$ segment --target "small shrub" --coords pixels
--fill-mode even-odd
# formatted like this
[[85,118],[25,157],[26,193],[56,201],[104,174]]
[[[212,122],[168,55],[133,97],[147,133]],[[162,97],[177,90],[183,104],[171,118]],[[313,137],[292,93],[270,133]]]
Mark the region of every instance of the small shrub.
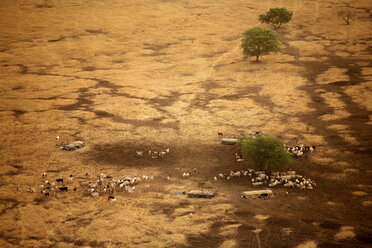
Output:
[[337,16],[343,19],[347,25],[350,25],[350,20],[353,16],[353,13],[349,10],[340,10],[339,12],[338,10]]
[[253,164],[256,169],[268,171],[268,172],[279,171],[285,169],[288,164],[291,160],[291,156],[285,148],[284,143],[277,138],[273,136],[265,134],[261,134],[251,137],[244,137],[246,136],[239,137],[238,146],[244,158],[248,159]]
[[292,18],[293,12],[291,11],[289,11],[285,8],[270,8],[270,10],[265,14],[261,14],[259,17],[259,21],[260,19],[261,23],[268,23],[274,26],[274,28],[278,28],[284,23],[288,23]]

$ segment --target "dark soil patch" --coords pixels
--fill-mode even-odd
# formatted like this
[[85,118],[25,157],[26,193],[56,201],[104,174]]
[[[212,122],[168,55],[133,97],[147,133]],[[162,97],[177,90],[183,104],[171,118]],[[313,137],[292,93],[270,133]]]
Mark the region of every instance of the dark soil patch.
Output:
[[106,34],[108,33],[101,30],[103,29],[87,29],[85,30],[87,33],[94,34]]
[[52,8],[55,6],[51,5],[50,5],[46,3],[42,4],[37,4],[33,6],[36,8]]
[[48,42],[52,43],[62,41],[66,38],[63,36],[59,37],[61,38],[48,40]]
[[17,87],[13,87],[12,90],[17,91],[15,90],[20,90],[24,88],[23,86],[15,86]]
[[93,66],[85,66],[87,67],[83,67],[82,70],[85,71],[93,71],[97,70],[97,68]]
[[322,228],[334,230],[338,230],[341,226],[342,225],[336,222],[330,221],[326,221],[320,224],[321,229]]

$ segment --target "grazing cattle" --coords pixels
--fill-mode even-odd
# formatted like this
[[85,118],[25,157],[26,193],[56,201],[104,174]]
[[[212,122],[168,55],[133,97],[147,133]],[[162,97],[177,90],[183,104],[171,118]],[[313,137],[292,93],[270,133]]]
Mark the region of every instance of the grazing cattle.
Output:
[[163,158],[166,154],[166,152],[162,151],[159,153],[159,157]]
[[263,185],[263,182],[253,182],[252,184],[254,187]]
[[299,157],[303,156],[304,152],[310,151],[310,152],[314,151],[316,147],[315,145],[311,146],[308,146],[301,145],[297,146],[292,146],[286,147],[287,151],[293,156],[295,157]]
[[57,178],[56,181],[58,183],[62,183],[63,185],[63,179],[61,178]]
[[111,202],[115,202],[116,200],[117,199],[113,196],[112,195],[108,196],[108,201]]
[[28,192],[33,193],[35,192],[35,189],[31,188],[30,189],[29,187]]
[[61,191],[66,191],[67,192],[68,191],[68,187],[66,186],[61,186],[63,187],[59,187],[57,188]]
[[42,191],[40,192],[46,196],[50,196],[50,193],[45,191]]
[[94,197],[98,197],[99,195],[98,191],[94,191],[90,194]]
[[230,177],[240,177],[241,175],[241,171],[235,172],[231,171],[230,173]]

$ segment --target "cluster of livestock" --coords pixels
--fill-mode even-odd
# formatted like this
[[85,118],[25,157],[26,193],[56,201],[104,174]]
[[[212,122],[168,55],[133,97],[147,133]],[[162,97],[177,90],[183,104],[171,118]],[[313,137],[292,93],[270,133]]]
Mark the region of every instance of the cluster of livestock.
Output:
[[[152,159],[163,158],[170,152],[170,150],[168,147],[165,151],[161,151],[149,150],[148,153],[149,155]],[[143,157],[144,154],[143,151],[136,151],[136,156],[139,158]]]
[[195,167],[194,169],[189,171],[190,172],[184,172],[182,176],[183,176],[183,178],[191,177],[190,176],[191,174],[196,172],[197,170]]
[[225,175],[223,173],[219,173],[218,178],[216,175],[214,178],[215,182],[220,179],[224,179],[229,180],[235,177],[239,178],[244,177],[250,178],[251,182],[254,187],[257,187],[266,185],[270,187],[274,187],[278,185],[281,185],[286,188],[298,188],[303,190],[307,189],[312,190],[316,185],[315,181],[304,177],[298,174],[294,171],[290,170],[286,172],[275,172],[268,174],[264,171],[256,171],[252,169],[248,169],[246,172],[245,170],[239,171],[231,171],[229,174]]
[[[256,131],[248,132],[248,135],[253,136],[261,134],[265,133],[264,132],[260,130]],[[224,136],[222,132],[217,132],[218,136],[222,137],[223,136]],[[244,134],[240,134],[243,135],[244,137]]]
[[[304,155],[304,153],[309,152],[313,152],[316,148],[316,146],[314,145],[310,146],[300,145],[298,146],[286,146],[285,148],[293,157],[298,158]],[[244,159],[242,155],[237,153],[235,153],[235,157],[237,162],[241,162],[245,160]]]
[[294,157],[300,157],[306,152],[313,152],[316,148],[316,146],[314,145],[310,146],[301,145],[297,146],[290,146],[286,147],[286,150]]
[[[275,172],[268,174],[264,171],[256,171],[252,169],[246,170],[232,171],[228,174],[220,173],[214,177],[214,182],[223,179],[228,180],[235,178],[245,177],[250,179],[251,184],[255,187],[264,186],[273,187],[280,185],[287,188],[295,188],[312,190],[317,185],[314,181],[308,178],[303,177],[292,170],[285,172]],[[79,177],[79,185],[83,188],[85,193],[94,197],[107,194],[109,202],[115,202],[116,198],[113,196],[115,192],[122,191],[129,193],[133,193],[136,189],[136,185],[142,181],[154,179],[152,176],[126,177],[118,180],[109,175],[101,174],[96,178],[92,180],[86,172],[85,177]],[[39,189],[40,193],[46,196],[53,196],[60,192],[67,192],[69,189],[77,192],[77,187],[73,186],[74,177],[71,175],[66,178],[57,178],[51,181],[47,181],[47,175],[45,172],[42,174],[43,184],[39,185]],[[301,145],[297,146],[285,146],[286,150],[294,157],[300,157],[306,152],[311,152],[315,150],[316,146],[310,146]],[[148,151],[149,156],[153,159],[165,157],[170,151],[169,147],[163,151],[158,151],[152,150]],[[85,146],[84,142],[76,141],[60,148],[71,151]],[[188,178],[198,170],[195,168],[182,174],[182,178]],[[241,154],[235,153],[236,160],[239,162],[244,160]],[[253,137],[263,133],[262,131],[248,132]],[[136,151],[136,155],[139,159],[144,156],[143,151]],[[37,192],[34,188],[28,188],[28,192],[32,193]],[[205,182],[198,185],[203,187]],[[218,133],[219,137],[224,134]],[[17,191],[22,191],[18,187]],[[170,180],[169,176],[166,180]],[[59,140],[59,135],[56,139]],[[149,185],[144,186],[149,188]]]
[[109,197],[109,201],[112,202],[116,201],[116,198],[113,197],[113,194],[118,191],[125,191],[128,193],[133,193],[136,187],[135,186],[143,180],[153,179],[153,177],[144,175],[140,177],[126,177],[121,179],[115,180],[112,176],[101,173],[96,181],[90,182],[80,182],[80,185],[86,187],[86,191],[93,197],[97,197],[101,194],[107,193],[112,197]]
[[[44,173],[42,173],[43,184],[39,185],[39,187],[40,193],[46,196],[52,196],[56,195],[58,191],[61,192],[67,192],[69,187],[65,185],[66,180],[67,181],[71,181],[74,179],[72,174],[64,180],[63,178],[59,178],[55,179],[55,182],[46,180],[47,179],[47,175],[44,171]],[[36,192],[37,191],[33,188],[29,187],[27,191],[27,192],[32,193]],[[74,187],[72,191],[76,191],[76,187]],[[21,191],[21,189],[17,187],[17,191]]]
[[[80,186],[85,188],[84,191],[89,195],[96,197],[100,195],[108,194],[108,202],[115,202],[116,198],[112,195],[118,191],[125,191],[132,194],[135,190],[135,185],[139,183],[143,180],[152,180],[154,176],[148,176],[144,175],[140,177],[126,177],[122,179],[116,180],[112,176],[101,173],[96,180],[83,180],[79,182]],[[42,175],[43,180],[43,184],[39,185],[40,193],[46,196],[56,196],[57,192],[68,192],[68,190],[72,188],[73,191],[77,191],[77,187],[73,187],[69,188],[68,183],[74,180],[73,174],[66,178],[59,178],[55,179],[55,182],[46,180],[48,175],[44,172]],[[29,187],[28,192],[33,193],[37,191],[33,188]],[[87,172],[84,177],[88,179],[89,176]],[[18,192],[22,189],[17,188]]]

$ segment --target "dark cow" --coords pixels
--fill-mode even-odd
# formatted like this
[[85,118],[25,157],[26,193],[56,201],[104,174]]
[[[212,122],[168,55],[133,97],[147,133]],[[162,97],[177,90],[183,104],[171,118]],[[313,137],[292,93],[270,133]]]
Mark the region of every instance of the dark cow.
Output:
[[68,191],[68,187],[66,186],[61,186],[63,187],[59,187],[57,188],[61,191],[66,191],[67,192]]

